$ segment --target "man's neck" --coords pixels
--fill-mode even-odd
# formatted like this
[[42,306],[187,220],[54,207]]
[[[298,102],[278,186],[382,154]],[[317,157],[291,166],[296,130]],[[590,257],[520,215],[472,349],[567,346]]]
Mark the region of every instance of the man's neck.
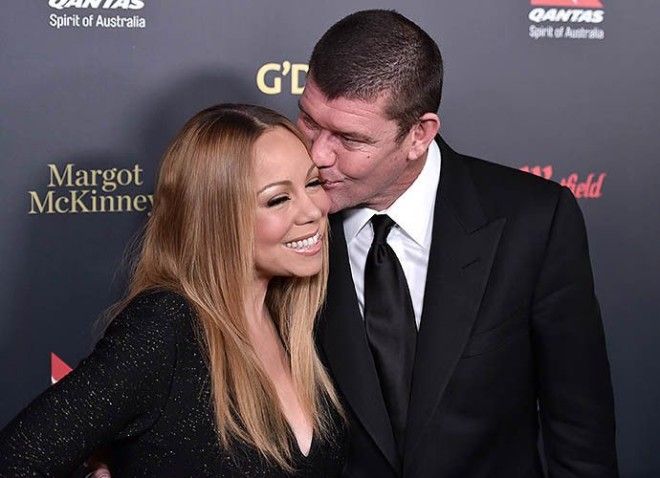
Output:
[[381,195],[376,197],[364,206],[375,210],[379,212],[388,208],[410,187],[419,176],[426,163],[428,155],[428,148],[422,156],[414,161],[410,161],[408,166],[398,178],[391,185],[386,192]]

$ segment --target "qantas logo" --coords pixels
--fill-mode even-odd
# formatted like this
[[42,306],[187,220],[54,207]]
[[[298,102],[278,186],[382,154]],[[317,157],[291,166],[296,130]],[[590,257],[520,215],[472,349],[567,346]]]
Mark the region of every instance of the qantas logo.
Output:
[[530,10],[527,18],[532,22],[529,26],[529,36],[535,40],[544,39],[570,39],[603,40],[605,36],[605,30],[599,26],[605,21],[605,12],[602,0],[530,0]]
[[51,383],[54,384],[63,378],[72,371],[72,368],[68,365],[59,357],[55,354],[51,352]]
[[530,0],[530,5],[534,7],[529,13],[529,19],[535,23],[547,22],[564,23],[588,23],[595,24],[602,23],[604,19],[604,15],[603,4],[601,0]]
[[144,0],[49,0],[48,4],[52,8],[59,10],[72,8],[75,9],[101,9],[114,10],[118,9],[129,10],[138,10],[144,8]]
[[603,8],[602,0],[531,0],[530,2],[532,6],[566,7],[579,8]]

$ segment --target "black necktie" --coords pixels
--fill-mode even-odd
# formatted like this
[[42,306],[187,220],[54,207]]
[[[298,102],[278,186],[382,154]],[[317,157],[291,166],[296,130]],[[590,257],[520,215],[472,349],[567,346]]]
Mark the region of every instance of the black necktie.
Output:
[[385,241],[394,223],[388,215],[374,215],[371,219],[374,232],[374,238],[367,255],[365,270],[365,304],[364,311],[366,332],[379,378],[383,396],[389,414],[394,436],[401,455],[403,448],[417,333],[413,307],[404,273],[395,253]]

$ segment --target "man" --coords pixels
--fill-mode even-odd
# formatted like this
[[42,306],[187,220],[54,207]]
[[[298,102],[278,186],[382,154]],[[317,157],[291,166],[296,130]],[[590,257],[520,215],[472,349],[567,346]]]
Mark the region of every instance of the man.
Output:
[[[456,153],[437,134],[441,123],[437,114],[442,88],[442,61],[437,45],[423,30],[396,12],[371,10],[354,13],[335,24],[318,42],[311,56],[307,83],[300,101],[299,126],[312,143],[311,152],[332,203],[331,267],[326,310],[317,329],[319,347],[344,399],[352,433],[346,477],[541,477],[543,460],[551,477],[618,477],[614,437],[613,398],[600,313],[595,297],[583,217],[570,190],[528,174]],[[543,439],[542,460],[537,445],[540,431]]]

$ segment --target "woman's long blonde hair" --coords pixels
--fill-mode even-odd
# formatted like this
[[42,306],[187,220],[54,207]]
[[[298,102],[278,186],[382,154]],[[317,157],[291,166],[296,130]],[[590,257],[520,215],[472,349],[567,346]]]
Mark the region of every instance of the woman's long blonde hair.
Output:
[[[264,372],[249,339],[246,312],[247,291],[255,276],[253,253],[256,194],[253,180],[254,144],[270,128],[281,127],[290,131],[306,144],[304,139],[293,124],[283,116],[266,108],[248,105],[222,104],[204,110],[190,119],[168,148],[163,158],[156,187],[154,207],[148,222],[127,297],[120,305],[124,306],[135,296],[149,289],[166,289],[180,293],[188,299],[196,312],[200,326],[199,337],[206,353],[218,436],[221,446],[229,448],[235,438],[253,446],[266,458],[288,470],[292,469],[291,433],[281,408],[273,385]],[[321,438],[328,438],[332,427],[327,407],[341,408],[330,380],[316,353],[313,336],[314,320],[324,300],[327,275],[327,241],[324,241],[322,272],[312,277],[281,277],[271,280],[266,296],[266,304],[288,354],[295,389],[306,414],[313,418],[314,433]]]

